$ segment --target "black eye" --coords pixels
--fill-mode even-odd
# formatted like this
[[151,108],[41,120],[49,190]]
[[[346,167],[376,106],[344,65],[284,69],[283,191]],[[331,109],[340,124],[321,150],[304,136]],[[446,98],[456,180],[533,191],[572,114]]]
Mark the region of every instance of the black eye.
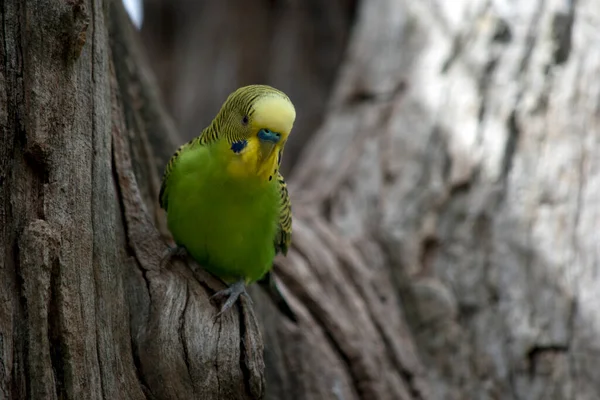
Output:
[[242,123],[243,125],[247,125],[249,121],[248,116],[244,116],[242,119]]

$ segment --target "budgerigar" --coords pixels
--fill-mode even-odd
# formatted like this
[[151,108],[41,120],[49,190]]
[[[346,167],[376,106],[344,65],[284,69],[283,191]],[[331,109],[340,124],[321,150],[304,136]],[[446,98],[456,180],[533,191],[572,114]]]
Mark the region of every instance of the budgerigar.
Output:
[[291,241],[291,205],[285,181],[279,170],[284,147],[293,126],[296,115],[295,108],[286,94],[267,85],[253,85],[240,88],[229,96],[212,122],[200,135],[178,149],[166,165],[159,196],[160,206],[166,210],[168,227],[178,247],[169,252],[168,258],[182,247],[203,267],[230,285],[212,296],[224,300],[218,316],[231,307],[242,294],[246,294],[246,285],[261,279],[272,278],[269,272],[277,252],[286,253]]

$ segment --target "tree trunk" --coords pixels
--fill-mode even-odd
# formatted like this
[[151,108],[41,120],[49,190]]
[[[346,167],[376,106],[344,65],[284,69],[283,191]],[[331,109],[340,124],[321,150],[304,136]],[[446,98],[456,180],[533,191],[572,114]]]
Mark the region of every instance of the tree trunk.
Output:
[[156,214],[157,173],[151,143],[160,150],[159,140],[174,148],[171,125],[157,100],[121,2],[84,1],[48,2],[15,0],[3,2],[2,59],[3,101],[1,149],[1,240],[3,251],[0,267],[2,304],[0,320],[0,398],[69,399],[173,399],[257,399],[264,393],[263,344],[252,309],[245,303],[241,313],[231,313],[217,321],[208,297],[224,285],[201,270],[176,261],[162,271],[157,265],[166,247],[152,223]]
[[323,124],[306,148],[289,180],[294,209],[293,248],[274,267],[284,292],[299,318],[297,323],[284,319],[261,291],[252,287],[253,307],[246,303],[217,320],[208,296],[224,286],[192,262],[175,261],[160,269],[165,221],[157,206],[158,172],[178,141],[120,2],[74,0],[58,2],[7,0],[2,5],[2,103],[0,149],[0,298],[0,398],[213,399],[464,399],[475,398],[530,399],[599,398],[600,378],[594,373],[600,349],[596,298],[598,253],[594,230],[600,220],[594,204],[597,174],[600,50],[592,45],[600,29],[594,2],[535,2],[503,8],[480,0],[445,5],[397,0],[360,1],[348,49],[334,86]]
[[[347,57],[340,73],[325,122],[296,167],[291,190],[294,201],[315,214],[319,225],[327,224],[360,250],[373,276],[391,275],[423,362],[431,397],[443,399],[497,398],[506,399],[600,399],[600,375],[594,372],[599,365],[598,266],[600,254],[595,232],[600,221],[596,180],[600,177],[599,94],[600,50],[595,44],[600,34],[598,2],[522,2],[504,6],[483,1],[441,4],[391,0],[380,2],[362,1]],[[316,239],[301,251],[305,258],[289,257],[284,271],[306,283],[303,268],[307,263],[319,273],[331,273],[331,265],[314,261]],[[335,293],[341,300],[332,310],[366,299],[357,290],[350,294]],[[301,247],[305,218],[295,239]]]

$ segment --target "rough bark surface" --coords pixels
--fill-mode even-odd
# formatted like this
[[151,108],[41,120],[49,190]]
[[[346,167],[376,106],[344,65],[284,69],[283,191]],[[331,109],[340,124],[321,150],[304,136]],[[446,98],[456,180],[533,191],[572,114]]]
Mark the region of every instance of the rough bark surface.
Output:
[[[389,1],[361,3],[358,20],[325,123],[295,169],[292,191],[294,201],[324,218],[363,254],[372,273],[390,272],[411,326],[434,398],[445,399],[491,398],[514,399],[595,399],[600,397],[599,367],[598,260],[600,149],[600,51],[594,44],[600,36],[600,8],[595,1],[537,1],[512,3],[480,1],[438,2]],[[300,273],[302,265],[316,266],[306,249],[301,265],[296,254],[283,265],[286,274]],[[302,246],[305,220],[295,226]],[[328,293],[317,302],[321,308],[332,291]],[[344,301],[357,301],[357,290]]]
[[123,393],[134,399],[143,397],[133,365],[126,299],[120,274],[124,259],[123,247],[124,239],[111,171],[111,133],[108,36],[101,3],[65,2],[58,3],[6,1],[2,3],[1,123],[1,239],[3,255],[0,259],[2,305],[0,309],[0,391],[2,398],[116,398]]
[[170,140],[171,125],[157,100],[135,46],[134,32],[119,1],[108,3],[98,1],[38,2],[7,1],[2,3],[2,95],[0,173],[0,241],[3,253],[0,262],[0,398],[69,399],[257,399],[264,395],[264,370],[262,337],[252,309],[244,302],[237,311],[215,320],[216,310],[208,298],[224,285],[197,267],[178,260],[159,270],[159,261],[166,247],[153,223],[155,216],[156,168],[148,134],[156,135],[153,145]]

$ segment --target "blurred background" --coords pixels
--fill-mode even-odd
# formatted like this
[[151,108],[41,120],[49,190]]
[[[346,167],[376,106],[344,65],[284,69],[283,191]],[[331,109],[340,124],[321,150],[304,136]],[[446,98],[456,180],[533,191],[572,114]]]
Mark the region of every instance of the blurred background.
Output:
[[293,134],[289,140],[283,162],[284,173],[289,171],[297,159],[302,147],[319,126],[327,104],[328,97],[343,57],[355,13],[356,0],[203,0],[123,0],[132,19],[140,31],[149,60],[156,76],[167,108],[174,120],[182,138],[186,141],[198,135],[214,116],[229,93],[241,86],[260,83],[274,86],[288,94],[299,110]]

